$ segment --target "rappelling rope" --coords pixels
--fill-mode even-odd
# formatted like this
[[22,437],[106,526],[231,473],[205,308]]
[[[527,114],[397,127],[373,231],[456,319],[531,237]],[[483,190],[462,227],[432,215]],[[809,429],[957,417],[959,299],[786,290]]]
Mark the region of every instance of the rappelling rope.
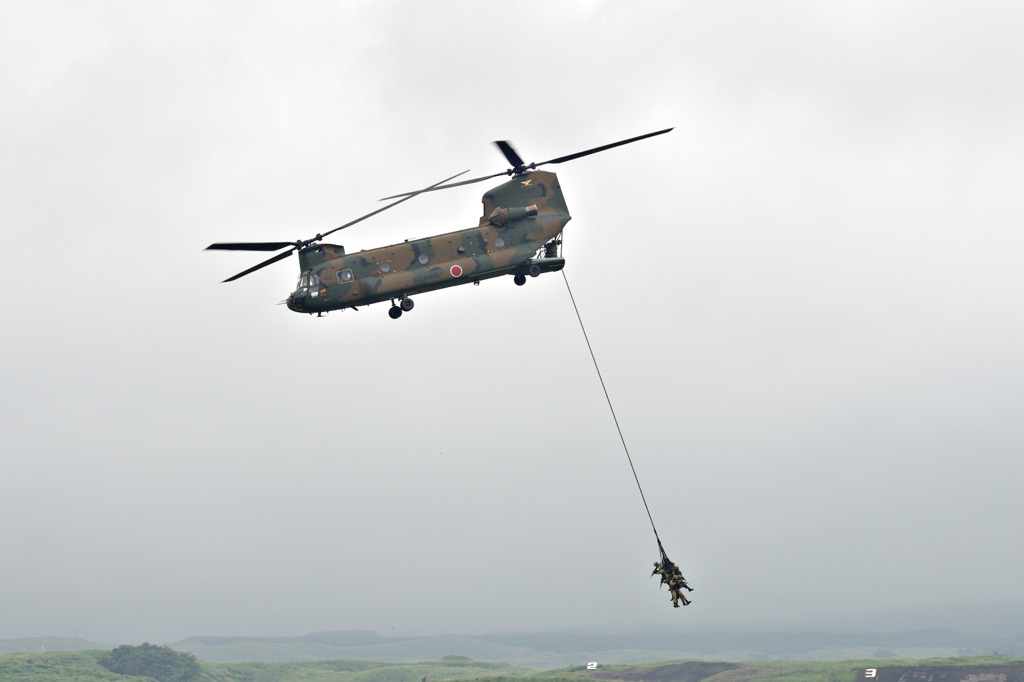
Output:
[[[576,302],[563,268],[561,272],[584,337],[609,408],[638,489],[654,533],[661,559],[660,564],[656,562],[654,572],[659,573],[659,567],[664,570],[666,575],[678,575],[678,589],[673,589],[673,584],[663,577],[662,584],[668,583],[673,594],[673,603],[678,607],[678,600],[682,600],[684,605],[690,603],[687,599],[681,596],[681,587],[692,591],[679,573],[679,569],[668,557],[664,549],[656,528],[625,439],[614,409],[611,399],[602,375]],[[680,596],[676,597],[677,592]]]
[[648,516],[660,550],[661,544],[652,516],[639,480],[613,406],[587,333],[563,268],[562,274],[572,303],[578,319],[597,374],[622,444]]

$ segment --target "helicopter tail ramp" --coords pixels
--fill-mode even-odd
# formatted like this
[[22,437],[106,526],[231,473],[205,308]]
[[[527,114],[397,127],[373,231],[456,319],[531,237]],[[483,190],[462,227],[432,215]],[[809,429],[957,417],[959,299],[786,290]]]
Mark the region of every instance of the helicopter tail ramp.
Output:
[[490,221],[495,209],[507,209],[536,207],[536,220],[541,226],[544,233],[550,232],[552,237],[562,230],[571,218],[568,211],[556,174],[545,171],[533,171],[516,176],[511,180],[483,194],[483,215],[480,221],[480,226],[486,226]]

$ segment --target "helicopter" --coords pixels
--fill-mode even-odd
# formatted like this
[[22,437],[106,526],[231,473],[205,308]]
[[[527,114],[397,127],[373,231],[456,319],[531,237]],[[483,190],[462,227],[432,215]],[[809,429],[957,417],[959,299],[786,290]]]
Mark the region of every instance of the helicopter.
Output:
[[[494,142],[512,167],[498,173],[451,183],[468,170],[417,191],[382,198],[394,202],[317,236],[292,242],[220,242],[211,244],[206,250],[284,251],[223,281],[231,282],[298,252],[300,275],[295,289],[284,302],[291,311],[321,315],[326,312],[390,301],[389,317],[397,319],[414,308],[413,295],[511,274],[516,285],[523,286],[529,278],[561,270],[566,262],[561,252],[562,232],[570,218],[556,173],[536,170],[539,166],[565,162],[669,132],[673,127],[536,163],[526,164],[507,140]],[[321,242],[326,236],[356,224],[420,194],[484,181],[504,175],[513,178],[483,194],[483,214],[477,227],[347,254],[342,246]]]

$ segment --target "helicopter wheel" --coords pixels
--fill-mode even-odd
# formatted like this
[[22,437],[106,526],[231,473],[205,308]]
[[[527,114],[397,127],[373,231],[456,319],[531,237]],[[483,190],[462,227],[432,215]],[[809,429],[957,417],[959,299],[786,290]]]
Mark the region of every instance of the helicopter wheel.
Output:
[[389,310],[389,316],[393,319],[398,319],[402,314],[402,308],[393,305]]
[[400,304],[400,307],[402,311],[408,312],[412,310],[414,306],[414,301],[410,298],[403,298]]
[[528,271],[531,277],[538,277],[541,273],[541,269],[539,265],[535,264],[531,264]]
[[523,286],[526,282],[526,278],[523,274],[518,274],[514,276],[514,283],[518,286]]

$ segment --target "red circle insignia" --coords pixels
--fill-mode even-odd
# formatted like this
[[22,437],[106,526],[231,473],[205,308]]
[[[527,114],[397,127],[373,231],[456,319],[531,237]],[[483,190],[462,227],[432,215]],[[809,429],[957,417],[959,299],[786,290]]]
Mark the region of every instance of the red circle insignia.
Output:
[[462,267],[458,265],[454,265],[450,267],[450,272],[453,277],[458,277],[462,275],[463,271]]

